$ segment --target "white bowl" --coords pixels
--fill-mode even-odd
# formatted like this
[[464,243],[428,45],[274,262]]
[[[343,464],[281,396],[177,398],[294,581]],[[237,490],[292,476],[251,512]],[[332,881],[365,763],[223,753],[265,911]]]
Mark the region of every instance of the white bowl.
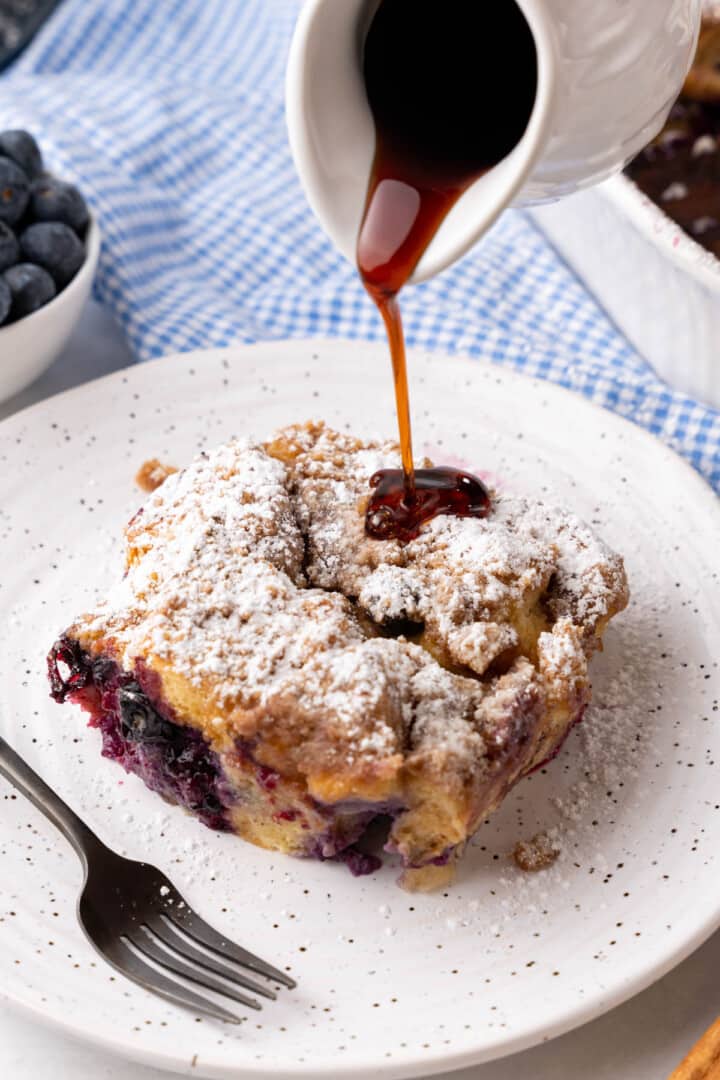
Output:
[[720,409],[720,261],[691,238],[624,176],[618,176],[597,188],[572,196],[557,205],[541,207],[532,211],[535,220],[567,262],[574,268],[621,330],[667,384]]
[[100,248],[100,229],[95,219],[91,218],[86,240],[86,255],[84,263],[68,286],[48,304],[17,322],[0,328],[0,402],[5,400],[24,389],[45,371],[65,346],[89,296],[98,260]]

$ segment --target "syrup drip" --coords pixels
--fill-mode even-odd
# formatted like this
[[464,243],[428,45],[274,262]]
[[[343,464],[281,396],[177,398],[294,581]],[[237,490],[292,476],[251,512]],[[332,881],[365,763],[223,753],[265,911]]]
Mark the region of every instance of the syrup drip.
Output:
[[483,482],[470,474],[450,468],[437,468],[414,470],[415,487],[410,499],[405,487],[403,470],[381,470],[372,477],[370,483],[374,490],[366,515],[366,532],[371,538],[379,540],[396,539],[407,543],[418,536],[424,523],[441,514],[447,514],[459,517],[484,517],[490,509],[490,496]]
[[376,128],[376,150],[357,248],[357,263],[364,285],[375,302],[385,323],[391,352],[403,470],[387,470],[373,478],[374,489],[366,515],[366,533],[373,538],[408,540],[417,535],[423,523],[438,515],[481,516],[489,510],[488,492],[478,479],[450,469],[414,470],[405,340],[397,295],[412,275],[440,225],[463,193],[512,151],[523,136],[532,113],[537,87],[537,60],[533,36],[515,0],[494,0],[492,6],[469,0],[382,0],[368,33],[364,56],[365,85]]

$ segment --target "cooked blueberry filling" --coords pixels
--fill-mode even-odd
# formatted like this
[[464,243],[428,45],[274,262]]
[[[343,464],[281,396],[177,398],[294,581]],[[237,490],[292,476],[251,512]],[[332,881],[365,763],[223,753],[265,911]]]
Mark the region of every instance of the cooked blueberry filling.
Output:
[[75,691],[83,689],[93,680],[92,662],[77,642],[66,638],[60,638],[51,650],[47,660],[48,672],[51,688],[51,697],[60,704],[68,699]]
[[[143,670],[135,677],[122,671],[115,662],[107,658],[92,659],[75,640],[63,638],[56,643],[47,659],[52,698],[59,702],[70,700],[83,706],[90,714],[89,726],[100,729],[103,742],[102,754],[141,778],[150,789],[190,810],[212,829],[233,831],[227,812],[236,800],[217,756],[199,732],[176,722],[154,692],[152,675]],[[308,855],[319,859],[344,862],[355,876],[372,873],[382,864],[379,858],[353,847],[370,822],[388,810],[384,805],[372,807],[359,802],[335,807],[312,806],[328,818],[328,832],[313,841]],[[252,745],[239,740],[237,754],[255,767],[258,784],[271,796],[281,783],[281,775],[253,760]],[[303,818],[299,809],[279,809],[274,820],[292,822]]]
[[152,789],[168,800],[186,807],[210,827],[220,830],[232,829],[226,814],[233,800],[217,756],[199,732],[174,722],[159,712],[137,681],[124,672],[112,661],[104,658],[92,660],[77,643],[65,638],[56,643],[48,659],[51,694],[59,702],[69,699],[84,706],[90,714],[90,726],[100,729],[103,742],[103,756],[118,762],[129,772],[136,774]]
[[345,849],[334,857],[335,861],[344,862],[354,877],[364,876],[375,872],[382,866],[382,860],[377,856],[372,854],[368,854],[359,850],[353,846]]
[[138,683],[130,682],[118,688],[117,696],[123,734],[129,742],[147,743],[164,743],[169,747],[177,740],[178,726],[165,720],[153,709]]
[[[323,804],[307,796],[306,801],[315,813],[320,815],[327,820],[327,831],[312,838],[308,843],[307,856],[323,861],[343,861],[355,876],[372,873],[383,863],[377,856],[358,851],[354,845],[366,832],[369,826],[388,814],[400,810],[399,804],[380,803],[371,803],[361,800],[347,800],[330,805]],[[255,760],[255,741],[240,738],[236,742],[235,750],[238,760],[254,770],[257,783],[268,795],[270,801],[273,805],[282,779],[279,773]],[[298,822],[302,828],[309,828],[301,808],[280,807],[272,816],[276,822]]]
[[354,844],[350,844],[339,850],[333,850],[333,843],[321,838],[313,846],[309,853],[310,857],[325,862],[337,862],[344,863],[355,877],[363,876],[373,873],[382,866],[382,859],[376,855],[362,851]]
[[[89,726],[100,729],[103,742],[102,754],[140,777],[150,789],[193,812],[205,825],[218,830],[233,831],[228,812],[237,798],[225,776],[220,760],[200,732],[175,722],[172,712],[163,704],[155,675],[141,668],[133,678],[109,658],[91,658],[76,641],[64,637],[57,642],[47,659],[52,698],[61,703],[68,699],[83,706],[90,714]],[[379,856],[360,850],[355,844],[404,809],[397,800],[374,804],[352,799],[328,807],[308,798],[313,810],[327,820],[327,831],[308,838],[307,855],[321,860],[344,862],[355,877],[373,873],[382,865]],[[239,739],[235,747],[238,758],[253,767],[258,785],[272,801],[281,792],[282,776],[255,759],[253,742]],[[299,822],[305,828],[302,809],[279,805],[273,819],[279,822]],[[433,860],[431,865],[444,866],[453,855],[452,847]],[[384,831],[371,846],[381,847],[388,832]],[[395,849],[386,844],[384,849],[391,852]]]

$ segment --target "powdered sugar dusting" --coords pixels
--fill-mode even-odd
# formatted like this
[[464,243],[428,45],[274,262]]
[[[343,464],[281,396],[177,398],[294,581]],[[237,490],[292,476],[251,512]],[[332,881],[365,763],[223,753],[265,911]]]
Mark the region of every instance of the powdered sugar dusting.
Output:
[[[574,645],[584,659],[592,652],[593,637],[626,601],[626,584],[622,563],[583,522],[559,508],[526,498],[495,494],[492,513],[485,520],[439,517],[430,522],[418,538],[405,546],[396,541],[379,542],[366,538],[361,512],[367,495],[366,448],[351,438],[320,428],[310,428],[303,432],[292,429],[286,441],[295,501],[302,507],[302,522],[308,545],[307,572],[312,584],[352,596],[378,625],[399,620],[423,625],[426,643],[482,676],[500,654],[517,645],[525,655],[532,656],[541,630],[554,634],[553,622],[567,618],[583,630]],[[373,467],[389,467],[397,463],[397,448],[389,442],[374,449]],[[336,498],[338,476],[343,476],[344,499]],[[536,607],[541,596],[552,618],[548,619]],[[569,648],[569,640],[561,628],[561,647]]]
[[434,827],[432,851],[424,838],[408,839],[408,824],[421,810],[413,807],[412,785],[440,781],[471,833],[516,779],[554,749],[588,699],[587,665],[609,618],[627,602],[623,565],[586,526],[567,513],[531,500],[499,495],[487,520],[438,518],[411,544],[373,542],[364,535],[363,512],[370,473],[398,461],[394,444],[365,444],[315,424],[283,432],[266,446],[237,440],[197,459],[190,468],[167,478],[127,527],[127,573],[102,607],[71,630],[88,649],[113,654],[127,671],[141,664],[161,678],[164,696],[180,719],[202,728],[219,754],[230,752],[240,738],[266,748],[279,772],[304,776],[309,787],[330,799],[394,797],[411,806],[396,822],[394,844],[412,865],[437,857],[464,836]]
[[[508,871],[499,881],[503,922],[511,923],[521,913],[539,914],[550,895],[559,896],[559,890],[568,889],[577,872],[597,874],[601,884],[626,869],[622,863],[610,865],[598,833],[622,818],[636,823],[652,793],[653,773],[661,764],[659,729],[680,704],[670,680],[658,680],[658,673],[668,661],[663,644],[663,632],[670,608],[657,594],[651,570],[637,569],[638,587],[633,604],[619,626],[603,675],[583,722],[576,728],[552,771],[553,782],[546,785],[546,799],[534,794],[534,820],[526,827],[543,836],[557,855],[538,875]],[[522,844],[532,848],[530,835]],[[685,680],[694,677],[687,671]]]

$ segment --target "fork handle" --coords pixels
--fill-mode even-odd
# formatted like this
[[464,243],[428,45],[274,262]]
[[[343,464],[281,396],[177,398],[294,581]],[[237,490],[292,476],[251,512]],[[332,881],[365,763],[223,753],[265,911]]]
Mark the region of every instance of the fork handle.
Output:
[[0,774],[8,780],[38,808],[63,834],[69,840],[85,865],[92,850],[104,845],[75,813],[30,767],[0,736]]

